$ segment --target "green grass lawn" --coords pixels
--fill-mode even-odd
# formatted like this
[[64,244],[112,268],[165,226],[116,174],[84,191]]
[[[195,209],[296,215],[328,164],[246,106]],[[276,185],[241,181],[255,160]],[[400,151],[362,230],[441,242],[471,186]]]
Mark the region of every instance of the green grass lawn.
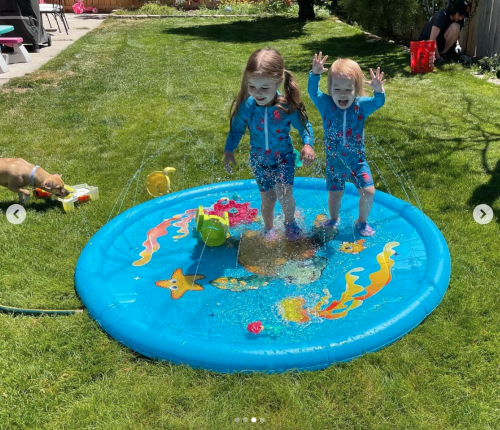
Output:
[[[0,215],[0,304],[26,308],[76,309],[84,307],[75,292],[73,276],[77,258],[90,237],[114,215],[149,199],[144,186],[146,175],[170,165],[178,169],[172,179],[175,191],[224,180],[253,177],[247,163],[247,137],[236,154],[239,165],[232,177],[224,172],[222,160],[230,103],[236,94],[246,60],[253,50],[268,45],[278,48],[302,89],[305,103],[318,140],[316,165],[300,169],[303,176],[321,176],[324,156],[320,118],[305,90],[313,53],[321,50],[332,59],[342,55],[357,60],[368,75],[368,68],[379,66],[386,72],[387,104],[367,121],[367,155],[377,166],[376,187],[406,200],[406,186],[411,178],[423,211],[435,222],[448,242],[452,259],[452,278],[444,300],[423,323],[393,345],[323,371],[274,375],[225,375],[152,361],[133,353],[109,337],[87,313],[58,317],[37,317],[0,314],[0,429],[230,429],[258,427],[272,429],[500,429],[499,367],[500,363],[500,226],[500,89],[453,65],[426,75],[409,75],[409,54],[398,46],[370,39],[358,30],[331,19],[302,24],[291,18],[263,18],[242,20],[215,19],[117,21],[109,19],[32,75],[12,80],[0,90],[0,157],[23,157],[51,172],[60,172],[68,184],[88,183],[99,187],[101,198],[68,215],[47,203],[33,201],[21,226],[12,225]],[[472,209],[481,202],[491,205],[496,215],[489,225],[478,225],[472,218]],[[4,212],[18,197],[1,187],[0,209]],[[234,423],[234,417],[264,417],[265,423]],[[416,205],[415,194],[408,193],[411,202]]]

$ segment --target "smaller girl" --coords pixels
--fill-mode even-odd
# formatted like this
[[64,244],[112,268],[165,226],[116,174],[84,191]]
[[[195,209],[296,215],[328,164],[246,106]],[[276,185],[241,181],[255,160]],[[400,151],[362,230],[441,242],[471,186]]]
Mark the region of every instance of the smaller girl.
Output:
[[[346,180],[351,181],[356,187],[360,196],[359,205],[359,213],[355,226],[362,236],[372,236],[375,232],[366,222],[372,207],[375,190],[372,175],[366,160],[364,140],[364,124],[367,117],[385,104],[385,99],[383,75],[377,67],[376,75],[370,68],[371,81],[364,81],[364,76],[358,63],[349,59],[337,59],[328,70],[328,95],[319,90],[320,75],[327,70],[324,65],[328,56],[322,57],[322,52],[314,55],[308,83],[308,93],[319,111],[323,120],[324,138],[326,153],[326,168],[327,188],[329,192],[328,203],[330,218],[324,225],[328,228],[337,227],[340,223],[339,213]],[[374,97],[363,97],[363,81],[374,89]]]
[[[229,174],[236,163],[233,153],[248,127],[250,134],[250,162],[261,196],[261,211],[265,226],[263,233],[265,239],[271,241],[278,238],[274,229],[274,210],[278,199],[284,214],[285,234],[288,241],[296,241],[302,236],[302,232],[295,220],[295,200],[293,196],[293,188],[296,156],[290,135],[290,126],[297,129],[304,144],[299,157],[306,166],[312,163],[315,155],[312,148],[313,134],[311,125],[308,121],[304,105],[301,101],[298,85],[289,71],[285,70],[283,60],[279,52],[271,48],[263,48],[252,53],[244,71],[240,90],[231,107],[230,116],[230,130],[226,141],[224,161],[226,170]],[[276,91],[284,82],[284,96]]]

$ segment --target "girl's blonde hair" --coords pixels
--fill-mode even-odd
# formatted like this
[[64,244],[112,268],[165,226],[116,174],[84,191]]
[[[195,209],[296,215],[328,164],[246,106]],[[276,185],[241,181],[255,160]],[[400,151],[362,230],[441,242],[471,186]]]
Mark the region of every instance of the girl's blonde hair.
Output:
[[364,89],[363,85],[365,77],[358,63],[350,59],[342,58],[338,58],[331,66],[328,73],[328,93],[331,97],[331,90],[333,78],[333,75],[340,75],[354,80],[355,84],[355,95],[356,97],[365,95]]
[[238,94],[232,103],[230,111],[230,122],[238,112],[240,105],[249,97],[248,88],[248,78],[251,76],[264,76],[276,82],[284,81],[284,95],[277,96],[276,106],[287,113],[291,113],[298,109],[302,124],[307,129],[306,125],[308,120],[304,104],[300,101],[300,90],[294,78],[290,72],[284,68],[284,63],[282,58],[278,51],[272,48],[266,47],[253,52],[250,56],[243,74],[240,89]]

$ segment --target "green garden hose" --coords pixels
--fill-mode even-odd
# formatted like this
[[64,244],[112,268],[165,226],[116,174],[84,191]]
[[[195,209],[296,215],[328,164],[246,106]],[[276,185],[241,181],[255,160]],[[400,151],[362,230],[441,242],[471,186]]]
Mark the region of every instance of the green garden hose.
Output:
[[70,310],[56,310],[34,309],[25,309],[7,306],[1,305],[0,303],[0,312],[28,315],[69,315],[77,313],[82,313],[84,309]]

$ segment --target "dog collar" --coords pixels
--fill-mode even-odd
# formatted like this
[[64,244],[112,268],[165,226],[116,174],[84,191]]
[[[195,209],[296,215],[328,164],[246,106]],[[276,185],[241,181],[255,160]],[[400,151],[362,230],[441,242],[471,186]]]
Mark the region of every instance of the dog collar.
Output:
[[33,189],[35,187],[34,180],[35,175],[37,168],[38,170],[39,165],[35,165],[30,174],[30,185]]

